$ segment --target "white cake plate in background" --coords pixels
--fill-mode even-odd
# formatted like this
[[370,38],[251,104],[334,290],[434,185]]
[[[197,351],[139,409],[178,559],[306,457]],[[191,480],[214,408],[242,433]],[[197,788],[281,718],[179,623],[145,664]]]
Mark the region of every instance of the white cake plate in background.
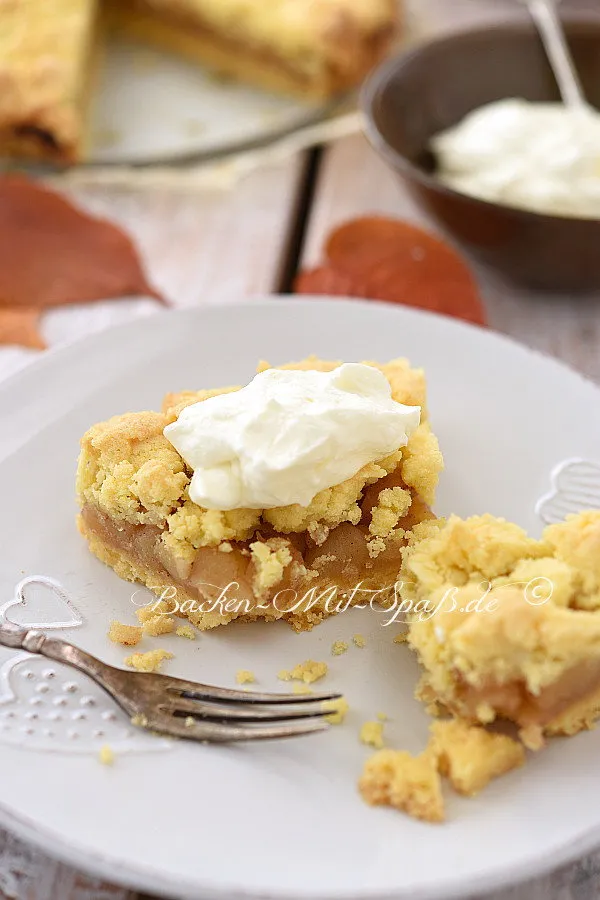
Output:
[[319,120],[335,109],[339,102],[307,103],[219,78],[201,67],[174,56],[119,39],[113,39],[107,46],[93,101],[88,164],[143,164],[176,162],[201,157],[212,157],[264,143]]

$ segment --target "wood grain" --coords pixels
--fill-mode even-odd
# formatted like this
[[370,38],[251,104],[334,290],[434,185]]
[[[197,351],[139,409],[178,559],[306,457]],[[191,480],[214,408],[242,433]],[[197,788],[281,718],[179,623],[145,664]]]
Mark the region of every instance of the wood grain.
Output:
[[254,171],[241,180],[234,190],[214,188],[200,191],[142,190],[109,189],[99,186],[71,189],[70,197],[95,214],[111,218],[121,225],[136,241],[152,280],[174,305],[183,308],[242,299],[252,294],[268,293],[278,289],[290,237],[294,227],[298,191],[303,178],[305,158],[301,155],[265,169]]

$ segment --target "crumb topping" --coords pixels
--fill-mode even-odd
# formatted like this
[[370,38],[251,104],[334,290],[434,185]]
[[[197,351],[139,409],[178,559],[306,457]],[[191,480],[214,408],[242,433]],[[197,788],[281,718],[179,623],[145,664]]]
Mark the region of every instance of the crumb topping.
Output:
[[272,539],[266,542],[255,542],[249,545],[255,570],[254,581],[253,585],[257,596],[267,595],[268,591],[282,580],[285,568],[291,564],[292,556],[289,547],[282,541],[278,539]]
[[176,627],[176,622],[172,617],[162,614],[164,615],[157,615],[147,619],[146,620],[143,625],[143,634],[150,636],[158,636],[174,632]]
[[525,761],[525,752],[522,745],[506,735],[494,733],[460,720],[447,720],[433,723],[429,742],[424,752],[416,757],[405,751],[381,750],[367,761],[358,786],[363,797],[371,805],[389,805],[427,822],[442,822],[445,818],[440,775],[447,777],[456,792],[468,796],[476,795],[493,779],[523,765]]
[[165,600],[153,600],[146,605],[141,607],[136,610],[136,616],[141,624],[144,625],[148,622],[162,616],[168,617],[170,613],[174,612],[173,604],[169,601]]
[[525,764],[525,750],[521,743],[506,735],[486,731],[485,728],[470,725],[463,721],[457,719],[434,722],[431,727],[431,739],[427,750],[435,755],[439,772],[450,780],[453,787],[458,793],[469,796],[473,796],[483,790],[491,780]]
[[379,495],[378,504],[372,511],[372,516],[369,528],[370,533],[376,537],[385,538],[396,528],[400,519],[407,515],[413,500],[409,491],[400,487],[384,489]]
[[348,650],[349,646],[345,641],[338,640],[333,643],[331,648],[331,652],[333,656],[338,656],[344,654]]
[[[407,487],[412,487],[426,504],[430,501],[443,464],[437,443],[426,420],[425,383],[422,371],[411,369],[406,360],[396,360],[378,367],[390,382],[393,399],[408,405],[420,405],[423,409],[423,422],[412,436],[408,445],[385,459],[369,465],[347,481],[319,493],[307,508],[296,505],[263,511],[243,509],[226,512],[203,509],[190,501],[187,493],[191,474],[182,459],[163,435],[163,429],[188,405],[236,388],[167,395],[162,412],[129,413],[94,426],[83,437],[77,485],[80,499],[107,513],[111,518],[135,524],[150,524],[165,530],[163,538],[168,548],[178,556],[190,558],[198,548],[216,546],[224,542],[249,540],[262,522],[272,525],[279,533],[286,534],[331,529],[344,522],[358,524],[362,515],[359,503],[365,488],[398,469]],[[410,494],[395,487],[390,496],[390,505],[376,513],[380,524],[375,526],[378,532],[385,528],[384,522],[410,503]],[[312,358],[281,368],[330,371],[341,364]],[[262,363],[260,372],[269,366]]]
[[360,730],[359,737],[361,743],[379,749],[384,748],[384,737],[383,733],[384,729],[384,723],[381,721],[370,721],[363,724]]
[[249,670],[239,669],[236,674],[236,682],[241,685],[245,684],[254,683],[256,682],[256,678],[254,673]]
[[350,708],[348,702],[343,696],[337,699],[323,702],[323,708],[327,710],[331,710],[330,714],[325,717],[328,723],[334,725],[338,725],[343,723]]
[[385,749],[374,755],[366,762],[364,770],[359,782],[359,788],[364,800],[371,805],[384,805],[391,806],[415,818],[432,823],[444,821],[445,813],[442,792],[441,780],[434,761],[427,753],[415,757],[404,751],[397,751]]
[[139,671],[147,673],[158,672],[162,665],[163,661],[173,658],[173,654],[163,649],[155,649],[142,653],[135,653],[127,657],[124,661],[126,665]]
[[113,620],[110,625],[108,636],[111,641],[126,646],[134,646],[139,643],[142,637],[142,628],[138,626],[133,626],[124,624],[117,621]]
[[[487,722],[503,714],[523,725],[532,724],[530,709],[544,690],[573,672],[600,669],[600,510],[569,517],[564,523],[547,527],[541,540],[530,539],[521,528],[489,515],[417,525],[403,554],[404,562],[401,578],[405,598],[428,603],[434,614],[410,616],[409,639],[426,671],[426,684],[431,696],[460,714]],[[523,708],[523,686],[529,694],[529,707]],[[554,719],[546,700],[545,721]],[[511,689],[512,693],[498,692],[501,685]],[[569,688],[564,680],[563,696]]]
[[175,632],[177,636],[191,640],[196,640],[196,633],[191,625],[182,625],[177,627]]
[[310,684],[324,677],[328,671],[327,663],[308,660],[297,665],[291,670],[281,670],[278,674],[279,679],[285,681],[295,680],[304,682],[306,684]]
[[112,766],[115,761],[115,755],[112,749],[109,745],[103,745],[100,749],[98,756],[98,758],[101,764],[107,766]]

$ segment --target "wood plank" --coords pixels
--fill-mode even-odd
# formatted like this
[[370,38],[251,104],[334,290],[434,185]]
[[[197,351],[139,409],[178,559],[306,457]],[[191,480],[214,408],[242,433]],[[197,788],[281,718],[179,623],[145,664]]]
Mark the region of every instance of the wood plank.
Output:
[[268,293],[278,288],[290,233],[294,225],[298,191],[302,182],[305,160],[303,155],[245,175],[234,187],[220,187],[185,190],[126,190],[98,186],[69,189],[69,195],[92,212],[113,219],[124,227],[137,243],[153,280],[177,307],[187,307],[244,298],[252,294]]
[[64,866],[5,831],[0,830],[0,900],[135,900],[135,896],[129,890],[109,885]]

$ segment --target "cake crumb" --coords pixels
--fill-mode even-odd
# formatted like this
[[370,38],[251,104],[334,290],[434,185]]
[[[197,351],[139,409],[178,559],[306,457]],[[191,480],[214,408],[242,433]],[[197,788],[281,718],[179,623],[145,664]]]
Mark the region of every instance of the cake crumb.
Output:
[[370,721],[365,723],[364,723],[360,730],[359,736],[360,742],[366,745],[374,747],[376,749],[381,749],[384,747],[383,728],[383,723],[380,721]]
[[344,654],[348,649],[349,645],[345,642],[340,640],[336,640],[332,645],[331,650],[332,655],[337,656]]
[[252,671],[240,669],[236,674],[236,682],[241,685],[251,683],[255,683],[256,679],[255,675]]
[[218,545],[218,551],[224,553],[229,553],[233,551],[233,548],[230,542],[224,541]]
[[174,613],[176,608],[176,604],[165,600],[152,600],[152,601],[136,610],[136,615],[139,621],[142,625],[148,621],[158,616],[167,615]]
[[324,677],[328,671],[327,663],[310,660],[306,661],[295,666],[291,671],[287,670],[281,670],[277,676],[280,680],[287,681],[293,680],[297,681],[301,681],[307,684],[312,683]]
[[196,640],[196,633],[191,625],[183,625],[178,627],[177,626],[175,633],[177,636],[191,640]]
[[544,748],[545,744],[543,729],[540,725],[530,725],[519,730],[519,738],[527,749],[535,752]]
[[436,722],[430,727],[431,737],[427,750],[437,761],[439,773],[448,777],[455,791],[466,796],[473,796],[481,791],[491,780],[523,765],[525,761],[525,750],[519,742],[506,735],[490,732],[479,726],[473,726],[462,720],[456,719]]
[[338,725],[343,723],[349,710],[349,705],[344,696],[337,699],[323,702],[323,708],[331,711],[331,713],[325,717],[327,722],[333,725]]
[[102,765],[108,766],[112,766],[115,761],[115,755],[112,749],[109,745],[103,745],[100,749],[98,756],[99,760]]
[[194,726],[196,724],[196,720],[191,716],[187,716],[185,720],[184,724],[186,728],[190,728]]
[[394,637],[393,641],[394,643],[399,644],[406,643],[408,638],[408,632],[406,631],[398,634]]
[[377,719],[381,722],[385,723],[385,722],[389,721],[389,716],[384,712],[378,712],[377,715]]
[[113,620],[110,625],[108,636],[111,641],[126,646],[134,646],[138,644],[142,637],[142,628],[139,626],[133,626],[124,624],[117,621]]
[[444,822],[445,814],[440,775],[437,770],[434,759],[427,753],[415,757],[405,751],[381,750],[367,761],[359,782],[359,789],[364,800],[371,805],[388,805],[405,812],[414,818],[433,823]]
[[361,649],[365,648],[366,644],[366,640],[362,634],[355,634],[352,639],[355,646]]
[[292,693],[299,695],[308,695],[313,693],[309,686],[302,682],[295,682],[292,687]]
[[146,619],[142,627],[144,634],[150,636],[159,636],[174,632],[176,627],[175,621],[172,617],[162,614]]
[[133,654],[127,657],[124,662],[128,666],[142,672],[149,673],[158,672],[163,661],[169,659],[173,658],[173,654],[163,649],[156,649],[142,653]]
[[134,726],[144,728],[148,727],[148,721],[147,717],[143,714],[136,714],[131,718],[131,722]]
[[370,559],[375,559],[388,548],[384,539],[380,537],[377,537],[370,540],[367,544],[367,548]]

